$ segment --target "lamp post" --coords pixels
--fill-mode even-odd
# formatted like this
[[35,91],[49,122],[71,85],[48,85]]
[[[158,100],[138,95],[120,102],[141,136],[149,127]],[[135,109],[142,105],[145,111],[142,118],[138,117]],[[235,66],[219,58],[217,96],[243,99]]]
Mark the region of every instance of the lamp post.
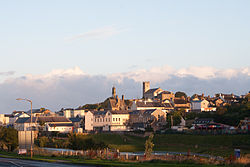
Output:
[[32,119],[32,100],[27,99],[25,98],[26,99],[20,98],[15,99],[18,100],[24,100],[30,102],[31,106],[31,115],[30,119],[31,117],[30,121],[31,135],[31,141],[30,150],[31,154],[30,155],[32,159],[33,156],[33,144],[32,139],[33,141],[32,134],[32,122],[33,124]]

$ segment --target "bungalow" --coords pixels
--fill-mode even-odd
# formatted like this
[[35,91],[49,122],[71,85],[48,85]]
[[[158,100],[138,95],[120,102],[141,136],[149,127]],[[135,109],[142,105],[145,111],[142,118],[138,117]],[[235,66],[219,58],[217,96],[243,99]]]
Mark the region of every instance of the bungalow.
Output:
[[71,123],[46,123],[46,131],[49,132],[55,132],[64,133],[68,133],[73,132],[73,124]]
[[42,117],[33,117],[31,123],[31,118],[29,117],[18,118],[15,122],[14,127],[16,130],[21,131],[27,131],[31,130],[31,126],[33,130],[37,130],[39,129],[42,131],[57,131],[61,133],[67,133],[71,130],[72,132],[73,128],[73,125],[71,121],[65,117],[51,117],[46,116]]

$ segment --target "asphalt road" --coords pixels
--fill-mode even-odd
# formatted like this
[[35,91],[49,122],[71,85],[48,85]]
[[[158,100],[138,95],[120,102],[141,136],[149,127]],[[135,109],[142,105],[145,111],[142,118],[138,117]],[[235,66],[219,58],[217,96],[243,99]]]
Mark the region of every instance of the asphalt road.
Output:
[[92,167],[94,166],[78,165],[71,164],[59,163],[53,163],[37,161],[28,160],[24,160],[8,158],[0,158],[0,167],[42,167],[46,166],[53,167],[81,167],[79,166],[84,167]]

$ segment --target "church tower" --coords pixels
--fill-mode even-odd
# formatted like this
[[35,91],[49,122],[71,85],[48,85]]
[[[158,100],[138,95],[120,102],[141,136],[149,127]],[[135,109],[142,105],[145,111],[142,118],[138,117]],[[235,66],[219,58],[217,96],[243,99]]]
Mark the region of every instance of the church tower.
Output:
[[112,90],[112,97],[115,98],[116,98],[116,89],[113,85]]
[[145,81],[144,83],[143,81],[143,98],[145,98],[145,94],[150,88],[150,82],[149,81]]

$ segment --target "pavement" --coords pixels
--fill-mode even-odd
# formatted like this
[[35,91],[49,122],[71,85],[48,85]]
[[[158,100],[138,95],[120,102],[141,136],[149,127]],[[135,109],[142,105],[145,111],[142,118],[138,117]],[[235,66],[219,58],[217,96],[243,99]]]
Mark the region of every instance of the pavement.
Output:
[[80,165],[69,164],[61,163],[54,163],[38,161],[26,160],[17,159],[11,158],[0,158],[0,167],[42,167],[46,166],[53,167],[81,167],[79,166],[84,167],[92,167],[94,166]]

